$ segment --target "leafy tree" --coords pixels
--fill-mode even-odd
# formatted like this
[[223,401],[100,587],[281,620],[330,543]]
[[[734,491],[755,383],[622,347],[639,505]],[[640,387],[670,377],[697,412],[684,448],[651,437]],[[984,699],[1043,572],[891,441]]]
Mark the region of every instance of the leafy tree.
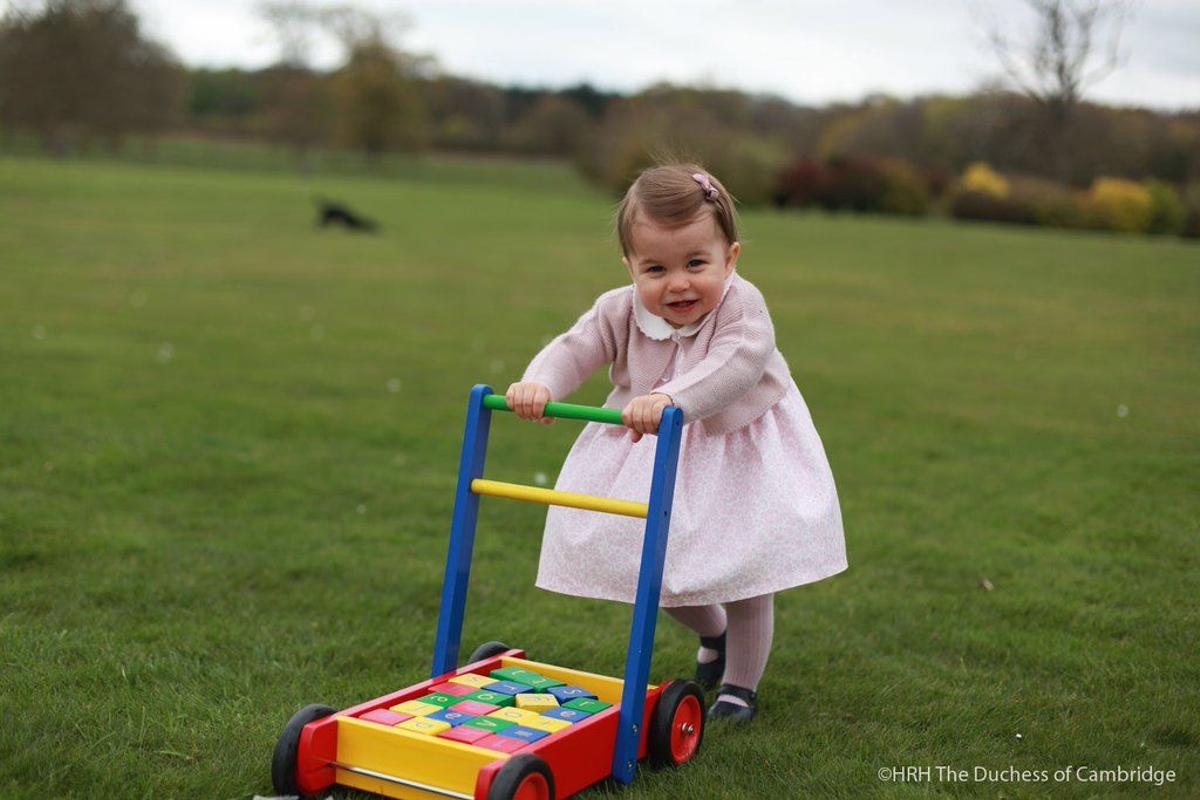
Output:
[[360,150],[371,159],[390,151],[420,149],[426,144],[428,132],[425,108],[410,71],[405,56],[380,39],[370,39],[355,46],[347,64],[333,76],[339,140],[345,145]]
[[251,115],[261,102],[259,89],[253,73],[234,68],[222,69],[196,68],[188,73],[187,88],[188,92],[187,111],[196,120],[241,120]]
[[129,133],[158,134],[175,121],[182,106],[183,71],[166,48],[143,37],[137,18],[122,0],[49,0],[41,4],[12,5],[0,21],[0,115],[7,125],[35,132],[51,152],[62,153],[72,144],[100,139],[115,147]]
[[[328,4],[296,0],[270,0],[259,4],[259,13],[273,30],[280,49],[280,62],[265,77],[268,105],[265,128],[274,139],[291,144],[302,156],[308,148],[332,135],[341,145],[361,150],[371,158],[392,150],[417,149],[427,141],[425,101],[415,82],[430,68],[431,60],[404,53],[397,41],[409,23],[403,15],[382,15],[351,4]],[[310,66],[313,43],[321,36],[334,38],[343,51],[344,64],[328,77],[314,72]]]
[[495,85],[449,75],[440,75],[422,84],[430,120],[432,142],[435,147],[453,150],[496,151],[501,148],[501,136],[506,124],[505,98],[501,89]]
[[303,164],[311,150],[328,142],[332,127],[333,101],[329,77],[304,67],[280,65],[263,71],[259,77],[263,100],[260,118],[262,129],[271,140],[288,145]]
[[622,191],[641,169],[659,158],[700,161],[717,175],[740,201],[753,204],[766,202],[772,197],[779,172],[788,161],[789,147],[777,137],[752,135],[746,130],[753,118],[749,96],[736,92],[673,87],[662,83],[639,94],[611,102],[603,121],[578,153],[580,170],[607,189]]
[[514,149],[533,154],[564,156],[570,156],[578,150],[592,124],[586,112],[576,103],[559,95],[543,93],[532,108],[511,128],[510,141]]

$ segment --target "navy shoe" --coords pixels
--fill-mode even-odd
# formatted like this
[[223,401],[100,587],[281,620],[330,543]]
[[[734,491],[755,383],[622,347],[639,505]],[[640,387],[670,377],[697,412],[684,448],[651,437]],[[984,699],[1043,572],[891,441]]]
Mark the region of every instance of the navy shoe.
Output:
[[708,721],[727,720],[734,723],[746,723],[753,719],[756,713],[756,703],[757,695],[755,691],[724,683],[717,691],[717,695],[727,695],[735,697],[746,702],[749,706],[742,706],[731,702],[718,700],[709,709],[707,716]]
[[701,646],[718,652],[718,657],[711,662],[703,663],[697,661],[696,670],[696,682],[706,690],[713,690],[722,680],[725,668],[726,656],[726,634],[722,632],[720,636],[700,638]]

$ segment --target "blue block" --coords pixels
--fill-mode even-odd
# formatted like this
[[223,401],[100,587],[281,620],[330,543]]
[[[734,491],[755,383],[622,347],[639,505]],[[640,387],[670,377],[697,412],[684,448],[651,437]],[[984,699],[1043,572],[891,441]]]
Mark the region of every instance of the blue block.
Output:
[[517,725],[499,732],[495,735],[518,739],[530,743],[535,742],[548,735],[548,732]]
[[575,724],[592,715],[588,713],[575,709],[559,707],[545,711],[541,715]]
[[564,686],[560,687],[553,687],[546,690],[546,693],[556,697],[561,705],[575,699],[583,698],[590,699],[598,699],[595,694],[589,692],[581,687],[573,686]]
[[487,686],[486,691],[513,696],[523,693],[531,693],[536,691],[530,686],[510,681],[498,681]]
[[454,728],[476,718],[476,716],[446,709],[442,710],[426,716],[427,719],[440,721],[448,723]]

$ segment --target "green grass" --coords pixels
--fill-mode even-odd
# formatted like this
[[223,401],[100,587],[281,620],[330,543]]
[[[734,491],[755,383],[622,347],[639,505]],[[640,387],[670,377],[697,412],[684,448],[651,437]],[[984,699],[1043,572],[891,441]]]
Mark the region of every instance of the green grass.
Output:
[[[246,797],[270,793],[268,759],[281,725],[310,701],[345,707],[421,680],[429,669],[467,389],[480,380],[504,388],[538,347],[624,276],[606,227],[611,205],[564,170],[424,161],[406,177],[387,180],[0,159],[0,763],[0,794],[7,797]],[[1199,481],[1200,477],[1200,249],[1177,241],[887,220],[748,212],[742,271],[769,299],[781,348],[813,412],[840,485],[851,568],[845,575],[779,596],[776,643],[761,690],[761,719],[748,731],[711,730],[698,762],[674,774],[646,773],[624,794],[605,787],[591,795],[636,798],[1196,796],[1200,793]],[[620,675],[629,608],[550,595],[532,588],[544,510],[497,500],[483,503],[464,642],[504,639],[549,662]],[[1160,788],[1141,784],[881,783],[878,769],[909,764],[1052,770],[1070,765],[1173,768],[1177,782]],[[578,425],[534,426],[503,416],[494,424],[488,477],[525,483],[556,473]],[[366,238],[314,230],[312,195],[340,197],[384,222],[382,235]],[[655,679],[689,675],[695,639],[664,617],[652,673]],[[599,374],[574,399],[598,404],[605,390]]]

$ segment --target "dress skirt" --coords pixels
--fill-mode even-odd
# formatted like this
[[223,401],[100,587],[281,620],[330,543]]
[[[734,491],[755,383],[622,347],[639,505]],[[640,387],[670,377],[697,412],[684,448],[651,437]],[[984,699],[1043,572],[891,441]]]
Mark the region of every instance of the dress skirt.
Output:
[[[754,422],[730,433],[709,434],[701,423],[684,424],[660,602],[663,607],[703,605],[741,600],[821,580],[847,569],[844,533],[835,484],[823,447],[801,394],[794,383],[783,398]],[[536,584],[539,588],[571,595],[633,603],[635,598],[645,520],[551,505],[548,512]],[[555,486],[556,490],[648,503],[657,436],[646,436],[633,444],[629,428],[588,422],[568,454]]]

